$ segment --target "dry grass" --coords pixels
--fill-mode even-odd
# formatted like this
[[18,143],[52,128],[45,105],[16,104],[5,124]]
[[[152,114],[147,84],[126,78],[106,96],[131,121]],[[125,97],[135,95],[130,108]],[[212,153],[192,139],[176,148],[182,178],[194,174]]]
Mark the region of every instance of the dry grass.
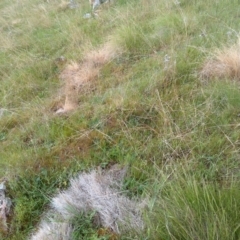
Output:
[[143,230],[143,223],[140,214],[140,205],[136,202],[122,195],[120,191],[121,189],[123,179],[126,173],[126,168],[122,168],[118,165],[114,165],[110,170],[103,172],[99,169],[98,171],[92,171],[89,173],[82,173],[76,178],[71,180],[71,184],[68,189],[60,193],[52,199],[52,208],[47,215],[47,220],[42,221],[39,230],[30,238],[33,240],[48,240],[69,239],[73,230],[72,222],[75,217],[80,214],[85,214],[94,212],[93,221],[97,227],[101,226],[116,233],[121,233],[132,229],[139,230]]
[[216,49],[212,57],[206,61],[205,62],[203,67],[200,73],[201,77],[206,78],[215,78],[213,77],[222,78],[228,78],[240,80],[240,38],[239,38],[238,42],[232,46],[228,47],[224,47],[223,49]]
[[78,105],[78,98],[79,94],[85,90],[89,89],[93,82],[97,77],[102,67],[117,56],[120,52],[114,45],[109,42],[105,43],[100,49],[91,51],[92,52],[87,53],[85,57],[81,63],[73,62],[67,65],[60,75],[60,79],[64,80],[64,90],[65,100],[64,104],[62,108],[58,109],[56,113],[64,113],[76,109]]
[[6,187],[5,186],[5,181],[3,181],[0,185],[0,237],[1,235],[2,234],[6,234],[8,232],[7,219],[8,216],[10,211],[11,204],[11,200],[7,197],[6,198],[5,191]]

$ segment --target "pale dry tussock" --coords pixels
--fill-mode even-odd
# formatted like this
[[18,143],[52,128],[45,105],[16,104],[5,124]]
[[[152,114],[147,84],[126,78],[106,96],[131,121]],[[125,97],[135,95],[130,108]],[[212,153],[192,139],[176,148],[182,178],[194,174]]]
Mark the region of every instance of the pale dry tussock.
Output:
[[117,56],[120,52],[114,45],[108,42],[99,49],[86,54],[86,55],[82,62],[78,63],[76,62],[72,62],[66,66],[60,75],[60,79],[64,81],[64,88],[65,102],[62,108],[60,108],[57,113],[69,112],[67,111],[74,110],[78,105],[78,97],[81,92],[86,91],[97,77],[102,67]]
[[204,65],[200,73],[201,77],[206,78],[212,78],[216,77],[221,78],[228,78],[240,80],[240,37],[238,41],[238,42],[232,46],[228,47],[224,47],[223,49],[217,49],[209,59],[205,61]]
[[94,213],[93,225],[94,224],[99,227],[103,227],[119,234],[133,229],[140,232],[143,228],[143,222],[140,214],[141,204],[124,196],[121,191],[122,182],[126,172],[126,168],[121,168],[117,165],[115,165],[109,170],[104,172],[94,170],[88,173],[79,174],[79,176],[71,180],[70,187],[53,198],[51,202],[51,209],[47,214],[44,220],[40,224],[38,231],[31,236],[31,240],[67,240],[71,239],[72,232],[74,228],[72,224],[74,218],[80,214]]
[[7,181],[3,181],[0,185],[0,236],[1,234],[1,233],[6,234],[8,231],[7,220],[8,215],[9,217],[10,210],[12,203],[10,199],[10,198],[7,197],[5,192],[6,188],[5,183]]
[[72,228],[70,224],[65,222],[60,222],[63,220],[58,220],[57,222],[56,218],[53,222],[51,219],[47,221],[41,223],[41,226],[36,234],[32,236],[31,240],[70,240],[71,232],[72,232]]
[[61,1],[57,7],[58,10],[65,10],[69,8],[70,2],[68,1]]

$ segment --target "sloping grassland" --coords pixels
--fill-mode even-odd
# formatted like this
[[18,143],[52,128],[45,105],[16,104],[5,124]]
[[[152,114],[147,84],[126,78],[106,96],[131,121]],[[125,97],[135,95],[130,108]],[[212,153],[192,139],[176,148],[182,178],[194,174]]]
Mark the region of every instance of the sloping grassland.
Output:
[[[143,215],[145,229],[143,233],[129,232],[117,237],[121,239],[192,240],[240,239],[240,149],[240,90],[239,25],[240,9],[237,1],[173,0],[116,0],[101,7],[97,17],[83,18],[90,9],[88,0],[78,0],[78,8],[70,9],[67,4],[56,0],[1,0],[0,7],[0,177],[8,180],[7,193],[14,203],[9,218],[9,231],[1,236],[9,240],[25,240],[37,226],[42,215],[46,210],[52,196],[58,191],[67,187],[70,179],[79,172],[99,167],[106,169],[116,163],[130,167],[124,182],[124,189],[129,197],[145,200],[146,206]],[[113,235],[101,234],[89,224],[89,218],[83,219],[78,217],[75,224],[81,226],[73,239],[115,239]],[[60,77],[61,73],[74,64],[86,67],[82,72],[90,84],[82,86],[77,80],[70,84]],[[56,113],[73,93],[74,97],[73,108],[61,114]],[[103,48],[109,42],[116,51],[113,57],[105,58]],[[92,58],[95,65],[83,64]],[[91,57],[100,52],[102,57]]]

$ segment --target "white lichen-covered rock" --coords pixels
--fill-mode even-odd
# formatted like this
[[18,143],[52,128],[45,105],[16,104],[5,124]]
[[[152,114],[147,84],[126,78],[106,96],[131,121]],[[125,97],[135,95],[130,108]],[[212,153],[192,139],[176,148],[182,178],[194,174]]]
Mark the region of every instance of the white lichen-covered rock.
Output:
[[143,222],[141,218],[140,206],[137,202],[130,199],[123,195],[121,191],[121,185],[127,169],[121,169],[115,166],[107,172],[95,171],[95,170],[88,173],[82,173],[77,177],[71,180],[70,187],[53,198],[51,202],[51,209],[47,215],[46,219],[41,222],[39,229],[31,238],[31,240],[51,240],[70,240],[73,229],[70,221],[79,214],[87,213],[85,214],[95,212],[94,223],[105,228],[111,229],[114,233],[121,233],[133,229],[137,231],[143,230]]

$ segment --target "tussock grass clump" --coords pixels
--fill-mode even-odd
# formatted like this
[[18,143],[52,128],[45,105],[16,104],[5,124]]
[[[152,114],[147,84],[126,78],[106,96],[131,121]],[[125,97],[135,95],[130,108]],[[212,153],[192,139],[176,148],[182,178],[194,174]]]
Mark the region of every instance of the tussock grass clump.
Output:
[[139,231],[143,229],[143,223],[140,216],[140,209],[138,203],[124,196],[119,192],[121,188],[123,179],[127,169],[114,165],[111,169],[104,173],[93,171],[89,173],[83,173],[71,181],[70,187],[52,199],[52,209],[48,214],[48,219],[41,222],[39,230],[30,238],[33,240],[38,240],[47,239],[51,240],[68,239],[72,239],[71,235],[74,230],[72,222],[77,216],[82,214],[85,215],[93,213],[93,223],[98,227],[103,227],[117,233],[122,233],[134,229],[135,231]]
[[92,51],[86,54],[86,55],[81,63],[73,62],[67,65],[60,75],[60,78],[64,81],[65,87],[65,102],[62,108],[56,111],[58,113],[62,113],[70,111],[74,109],[78,106],[78,95],[88,90],[88,89],[93,83],[92,81],[97,77],[102,67],[110,61],[120,53],[119,49],[118,49],[110,42],[106,42],[100,49]]
[[150,235],[150,239],[166,239],[177,240],[182,239],[189,240],[194,239],[198,240],[207,239],[239,239],[240,235],[239,218],[239,210],[240,204],[238,200],[240,196],[240,193],[238,189],[239,183],[233,180],[230,184],[228,183],[223,186],[219,186],[219,184],[197,179],[194,175],[187,173],[185,169],[185,175],[181,175],[181,173],[173,172],[168,175],[161,172],[154,188],[156,200],[155,199],[152,214],[153,218],[147,219],[151,229],[155,229],[157,230]]
[[200,74],[203,78],[228,78],[233,79],[240,80],[240,39],[238,39],[238,42],[232,46],[226,47],[221,48],[223,49],[218,49],[214,51],[213,56],[209,58],[211,59],[206,60]]

